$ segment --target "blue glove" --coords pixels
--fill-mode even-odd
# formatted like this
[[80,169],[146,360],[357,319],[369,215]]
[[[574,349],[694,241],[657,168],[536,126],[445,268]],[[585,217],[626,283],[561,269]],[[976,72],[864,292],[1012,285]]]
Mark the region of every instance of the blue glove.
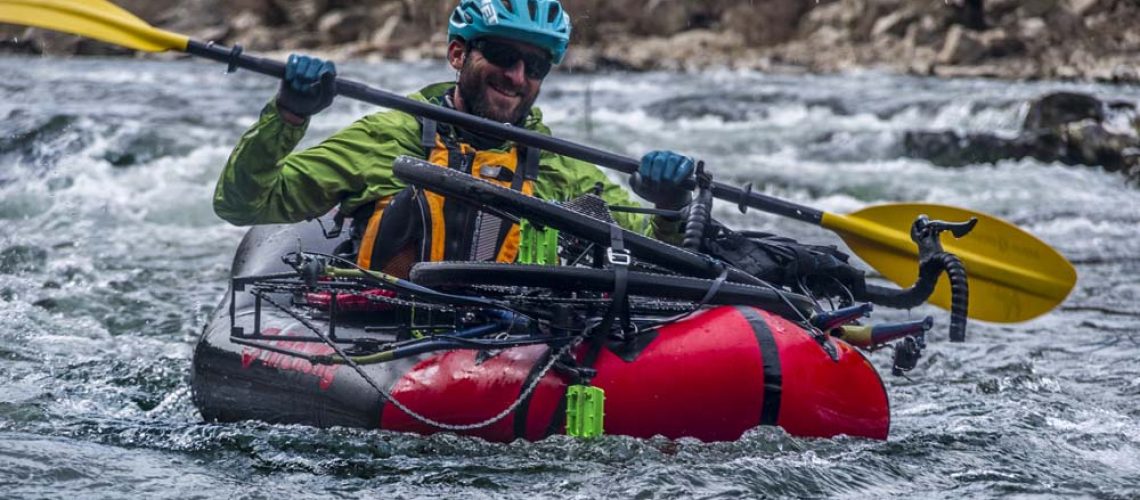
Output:
[[631,187],[636,194],[653,203],[659,208],[673,210],[680,209],[691,201],[691,191],[683,184],[692,177],[695,167],[692,159],[671,151],[653,151],[642,157],[639,171],[632,176],[630,183]]
[[336,70],[335,63],[303,55],[290,54],[285,67],[285,76],[280,86],[276,101],[278,107],[302,118],[307,118],[327,108],[332,102],[336,94],[335,84]]

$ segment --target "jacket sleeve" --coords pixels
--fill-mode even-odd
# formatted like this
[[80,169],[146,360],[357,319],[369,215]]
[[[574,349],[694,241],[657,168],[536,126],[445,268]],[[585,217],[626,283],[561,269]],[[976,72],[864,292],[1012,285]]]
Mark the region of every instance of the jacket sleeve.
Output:
[[396,156],[419,147],[413,132],[407,131],[403,119],[391,113],[379,113],[365,117],[311,148],[290,154],[305,132],[307,123],[297,127],[282,121],[274,103],[270,103],[263,109],[259,121],[243,135],[221,174],[214,194],[214,210],[219,217],[236,225],[243,225],[297,222],[325,214],[339,203],[346,209],[397,191],[404,185],[391,175],[391,163]]

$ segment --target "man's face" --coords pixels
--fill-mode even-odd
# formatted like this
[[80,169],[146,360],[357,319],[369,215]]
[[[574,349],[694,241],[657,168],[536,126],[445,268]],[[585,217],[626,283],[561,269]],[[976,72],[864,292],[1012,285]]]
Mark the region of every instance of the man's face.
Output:
[[[501,123],[518,123],[523,119],[539,95],[542,79],[527,77],[525,61],[517,59],[509,66],[499,66],[489,61],[477,43],[467,53],[461,69],[458,84],[461,99],[466,112]],[[486,43],[495,44],[506,47],[528,57],[549,59],[545,52],[535,47],[522,43],[501,39],[487,39]]]

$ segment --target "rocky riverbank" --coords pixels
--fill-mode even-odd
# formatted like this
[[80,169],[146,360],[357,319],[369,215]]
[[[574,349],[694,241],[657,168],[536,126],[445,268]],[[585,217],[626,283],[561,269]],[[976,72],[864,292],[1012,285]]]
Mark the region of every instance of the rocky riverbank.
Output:
[[[1140,4],[1134,0],[718,0],[695,2],[680,0],[564,0],[575,24],[575,38],[565,66],[578,72],[613,68],[629,70],[673,69],[692,70],[715,66],[781,71],[830,72],[869,67],[916,74],[944,76],[978,76],[1021,79],[1050,78],[1140,83]],[[204,39],[243,44],[250,51],[311,51],[336,57],[386,58],[403,60],[442,57],[445,44],[446,19],[456,0],[380,0],[364,3],[345,0],[117,0],[120,5],[158,26]],[[124,52],[101,44],[37,30],[0,26],[0,47],[10,52],[58,54],[116,54]]]

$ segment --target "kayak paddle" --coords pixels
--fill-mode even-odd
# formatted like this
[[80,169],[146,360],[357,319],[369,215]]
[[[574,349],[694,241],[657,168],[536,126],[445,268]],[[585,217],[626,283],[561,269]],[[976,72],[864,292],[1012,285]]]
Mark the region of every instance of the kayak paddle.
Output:
[[[980,221],[965,239],[943,241],[944,248],[959,257],[968,271],[971,299],[968,313],[970,318],[998,322],[1016,322],[1032,319],[1058,306],[1076,284],[1076,269],[1054,249],[1028,233],[995,217],[962,208],[931,204],[885,204],[866,208],[849,215],[833,214],[722,183],[712,183],[712,194],[719,199],[813,224],[838,233],[855,253],[893,282],[905,287],[913,283],[917,275],[917,248],[908,235],[912,223],[920,213],[941,220],[964,221],[972,217]],[[0,22],[43,28],[78,35],[137,50],[152,52],[174,50],[228,64],[230,69],[241,68],[280,79],[284,74],[284,63],[243,54],[240,47],[228,47],[191,40],[186,36],[156,28],[106,0],[0,0]],[[339,95],[480,132],[632,174],[639,170],[638,160],[484,119],[473,115],[414,100],[339,77],[335,84]],[[949,309],[949,290],[944,278],[930,302]]]

